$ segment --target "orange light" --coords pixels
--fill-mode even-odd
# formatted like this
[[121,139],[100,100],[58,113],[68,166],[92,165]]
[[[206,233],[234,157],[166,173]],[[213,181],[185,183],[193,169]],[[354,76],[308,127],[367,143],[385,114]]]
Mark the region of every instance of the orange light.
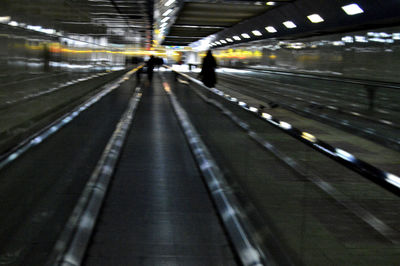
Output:
[[167,82],[163,82],[163,86],[164,90],[168,93],[172,92],[171,91],[169,84]]

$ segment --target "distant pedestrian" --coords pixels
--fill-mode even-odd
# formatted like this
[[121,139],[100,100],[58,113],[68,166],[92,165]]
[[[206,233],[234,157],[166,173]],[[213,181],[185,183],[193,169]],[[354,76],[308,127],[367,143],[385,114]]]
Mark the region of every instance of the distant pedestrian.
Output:
[[364,86],[367,92],[368,99],[369,105],[369,110],[372,111],[374,110],[374,103],[375,95],[377,87],[373,85],[370,85],[366,84]]
[[149,60],[148,60],[146,64],[148,79],[151,83],[153,76],[154,67],[156,63],[156,60],[153,55],[151,55]]
[[156,60],[156,65],[159,69],[162,65],[163,67],[164,62],[163,58],[159,57],[157,57]]
[[215,70],[217,66],[216,61],[212,54],[211,50],[209,50],[203,60],[202,67],[202,69],[199,75],[204,85],[211,88],[215,86],[216,82],[216,77]]

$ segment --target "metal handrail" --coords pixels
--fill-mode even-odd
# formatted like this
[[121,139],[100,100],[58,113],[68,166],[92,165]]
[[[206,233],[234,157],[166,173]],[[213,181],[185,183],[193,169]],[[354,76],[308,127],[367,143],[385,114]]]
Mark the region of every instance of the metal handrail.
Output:
[[177,73],[181,75],[190,81],[202,87],[231,102],[236,102],[238,106],[252,113],[256,116],[264,120],[300,141],[306,144],[321,153],[336,161],[351,170],[356,172],[375,183],[398,196],[400,196],[400,177],[380,169],[356,157],[350,153],[341,149],[335,147],[325,142],[318,139],[313,135],[296,128],[284,121],[279,120],[255,107],[250,106],[246,103],[223,93],[223,92],[214,88],[209,88],[196,79],[174,70]]
[[287,71],[277,70],[260,69],[254,68],[247,68],[255,71],[262,72],[270,73],[279,75],[294,76],[298,77],[314,79],[319,80],[332,81],[358,85],[371,86],[383,88],[396,89],[400,89],[400,83],[394,82],[385,81],[381,81],[366,79],[353,78],[345,77],[337,77],[326,75],[305,74],[305,73]]

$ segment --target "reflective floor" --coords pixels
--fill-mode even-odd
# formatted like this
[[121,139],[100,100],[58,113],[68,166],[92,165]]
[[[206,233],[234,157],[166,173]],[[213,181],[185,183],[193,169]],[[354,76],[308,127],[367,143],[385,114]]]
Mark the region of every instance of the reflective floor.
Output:
[[277,238],[280,245],[274,250],[276,257],[285,256],[296,264],[305,265],[392,265],[399,257],[400,217],[396,210],[399,203],[398,197],[372,183],[368,180],[304,145],[259,119],[249,112],[245,112],[235,104],[226,101],[220,97],[201,88],[196,89],[218,103],[248,124],[252,130],[275,147],[275,152],[268,151],[246,135],[234,121],[228,119],[227,112],[210,102],[205,102],[191,89],[192,85],[179,84],[175,87],[177,96],[189,113],[191,118],[227,175],[233,187],[237,189],[249,211],[248,215],[259,227],[265,246],[274,246]]
[[143,95],[137,111],[106,200],[88,250],[84,265],[232,265],[236,265],[231,249],[199,172],[169,102],[167,94],[163,90],[159,77],[155,77],[152,83],[143,89]]
[[[174,93],[227,179],[231,192],[238,198],[242,217],[246,217],[253,229],[250,235],[264,253],[270,255],[277,264],[314,265],[395,265],[400,257],[400,213],[396,211],[400,203],[400,198],[348,168],[322,154],[247,111],[201,86],[188,82],[184,78],[164,69],[156,73],[151,84],[143,74],[141,83],[134,76],[123,78],[120,84],[108,83],[116,88],[84,112],[78,115],[66,126],[0,170],[1,188],[1,212],[9,214],[0,219],[0,261],[5,265],[43,265],[48,259],[105,147],[137,85],[141,84],[143,94],[130,129],[87,250],[84,257],[84,265],[158,265],[162,264],[183,265],[234,265],[238,263],[236,251],[215,207],[192,155],[163,86],[167,84]],[[368,162],[398,174],[397,151],[373,149],[375,144],[276,107],[268,110],[298,127],[304,126],[318,137],[345,148]],[[229,90],[228,82],[216,85],[249,103],[256,103],[255,99],[240,90],[241,86]],[[262,140],[269,144],[264,146],[254,140]],[[95,77],[99,83],[104,77]]]

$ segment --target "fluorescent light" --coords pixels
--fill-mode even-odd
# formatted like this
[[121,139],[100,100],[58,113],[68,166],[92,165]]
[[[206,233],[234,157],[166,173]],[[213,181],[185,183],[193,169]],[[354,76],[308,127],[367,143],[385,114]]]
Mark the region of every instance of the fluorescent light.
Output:
[[168,23],[164,22],[163,25],[162,23],[160,27],[162,28],[166,26],[167,26]]
[[27,25],[27,27],[26,28],[30,30],[39,31],[43,28],[40,26]]
[[262,34],[260,31],[256,30],[252,31],[252,33],[256,36],[261,36]]
[[346,43],[353,43],[354,41],[353,37],[351,36],[344,36],[346,37],[342,37],[341,40],[342,41]]
[[359,8],[361,7],[354,3],[353,4],[345,5],[347,6],[342,6],[342,9],[347,13],[345,14],[352,15],[359,14],[364,12],[363,9]]
[[279,122],[280,127],[285,129],[288,130],[292,128],[292,127],[289,123],[282,121]]
[[338,148],[335,148],[336,155],[348,161],[354,161],[355,159],[355,157],[351,154],[346,151],[343,150]]
[[0,16],[0,23],[6,23],[10,22],[11,18],[10,16]]
[[247,39],[251,37],[246,33],[242,33],[241,36]]
[[52,29],[41,29],[40,31],[47,34],[55,34],[56,32],[56,30]]
[[240,40],[242,39],[238,36],[233,36],[233,39],[236,40]]
[[224,44],[228,43],[224,40],[221,40],[219,41],[223,44]]
[[271,6],[277,5],[276,4],[276,2],[270,1],[266,2],[266,5]]
[[163,5],[166,6],[170,6],[171,4],[175,2],[175,0],[169,0]]
[[333,44],[335,46],[343,46],[346,44],[342,41],[334,41]]
[[14,26],[14,27],[19,25],[16,21],[12,21],[8,23],[8,25],[13,26]]
[[258,109],[255,107],[249,107],[249,110],[252,112],[258,112]]
[[170,14],[173,10],[174,9],[169,9],[163,13],[162,16],[166,16]]
[[262,113],[262,117],[269,120],[273,118],[272,117],[270,114],[266,113]]
[[319,15],[317,14],[313,14],[306,17],[313,23],[319,23],[324,21],[324,19]]
[[222,44],[218,41],[214,42],[219,45]]
[[317,140],[315,136],[311,134],[306,132],[302,132],[302,133],[301,137],[307,140],[315,143]]
[[398,187],[400,187],[400,179],[399,177],[395,175],[390,173],[386,173],[386,178],[387,182],[388,182]]
[[286,21],[282,23],[286,26],[284,27],[291,28],[296,28],[297,27],[296,24],[295,24],[291,21]]
[[368,41],[367,37],[363,36],[355,36],[355,40],[356,42],[367,43]]
[[231,38],[227,38],[226,41],[230,42],[234,42],[233,41]]
[[270,33],[274,33],[278,31],[272,26],[268,26],[264,28]]
[[170,17],[166,17],[162,19],[161,22],[162,23],[168,21]]

